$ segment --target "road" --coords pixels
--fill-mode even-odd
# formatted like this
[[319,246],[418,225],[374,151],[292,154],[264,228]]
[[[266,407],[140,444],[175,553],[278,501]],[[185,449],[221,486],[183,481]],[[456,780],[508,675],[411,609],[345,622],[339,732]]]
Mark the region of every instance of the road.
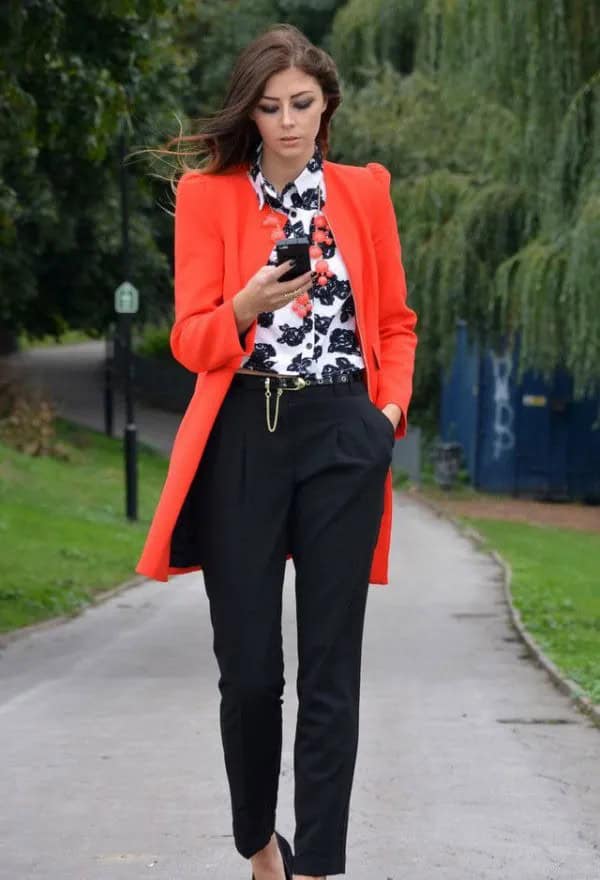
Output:
[[[404,494],[395,495],[390,585],[370,587],[365,630],[359,752],[350,814],[347,878],[358,880],[596,880],[600,877],[600,733],[531,661],[510,626],[497,564],[448,523]],[[201,573],[161,583],[144,581],[72,620],[7,643],[0,652],[0,880],[200,880],[249,880],[249,866],[233,849],[227,787],[218,731],[217,670]],[[283,760],[277,830],[293,833],[293,749],[296,663],[293,564],[289,561],[285,579],[283,625],[286,672]]]

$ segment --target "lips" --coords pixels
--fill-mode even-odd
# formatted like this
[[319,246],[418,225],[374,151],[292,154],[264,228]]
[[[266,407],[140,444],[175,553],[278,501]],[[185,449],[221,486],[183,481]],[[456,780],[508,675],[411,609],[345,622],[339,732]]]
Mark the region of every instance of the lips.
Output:
[[289,143],[299,140],[299,137],[290,137],[286,138],[281,138],[282,142]]

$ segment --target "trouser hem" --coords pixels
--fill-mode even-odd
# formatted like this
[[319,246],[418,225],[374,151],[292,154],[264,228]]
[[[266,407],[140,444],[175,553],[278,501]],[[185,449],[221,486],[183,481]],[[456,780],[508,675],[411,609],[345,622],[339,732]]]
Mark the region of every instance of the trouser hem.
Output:
[[330,876],[338,874],[344,874],[346,869],[346,861],[343,856],[339,857],[325,856],[321,854],[314,854],[306,853],[301,855],[295,855],[293,861],[293,875],[299,874],[318,877],[323,876]]
[[254,841],[250,842],[245,842],[235,841],[236,849],[244,858],[249,859],[261,850],[265,848],[269,842],[274,832],[274,828],[265,833],[263,837],[256,837]]

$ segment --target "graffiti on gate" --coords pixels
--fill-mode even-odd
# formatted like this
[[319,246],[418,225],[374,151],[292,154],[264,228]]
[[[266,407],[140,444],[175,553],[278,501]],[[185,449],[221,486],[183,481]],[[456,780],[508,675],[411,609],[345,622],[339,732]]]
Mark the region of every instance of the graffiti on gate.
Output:
[[513,429],[514,421],[514,412],[510,397],[510,378],[512,366],[512,357],[507,354],[501,356],[491,353],[494,381],[494,410],[493,433],[493,457],[497,460],[515,447],[515,438]]

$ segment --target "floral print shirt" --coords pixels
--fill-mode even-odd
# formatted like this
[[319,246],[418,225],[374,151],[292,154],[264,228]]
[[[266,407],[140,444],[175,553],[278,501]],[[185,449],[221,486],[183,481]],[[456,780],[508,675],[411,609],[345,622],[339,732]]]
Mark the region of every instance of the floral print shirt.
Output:
[[[240,363],[240,367],[271,372],[298,374],[308,378],[316,378],[365,368],[356,331],[354,302],[346,267],[331,230],[332,244],[322,244],[323,256],[333,274],[324,287],[314,283],[310,292],[312,310],[302,318],[291,307],[293,300],[277,310],[258,313],[254,350]],[[260,210],[266,204],[286,217],[282,228],[286,238],[306,235],[312,241],[313,219],[318,209],[318,185],[321,189],[321,207],[327,210],[321,148],[316,142],[313,155],[294,181],[286,183],[281,193],[263,175],[261,167],[262,140],[257,147],[248,172],[249,180],[256,192]],[[277,265],[275,245],[266,264]],[[318,260],[311,257],[311,269]]]

